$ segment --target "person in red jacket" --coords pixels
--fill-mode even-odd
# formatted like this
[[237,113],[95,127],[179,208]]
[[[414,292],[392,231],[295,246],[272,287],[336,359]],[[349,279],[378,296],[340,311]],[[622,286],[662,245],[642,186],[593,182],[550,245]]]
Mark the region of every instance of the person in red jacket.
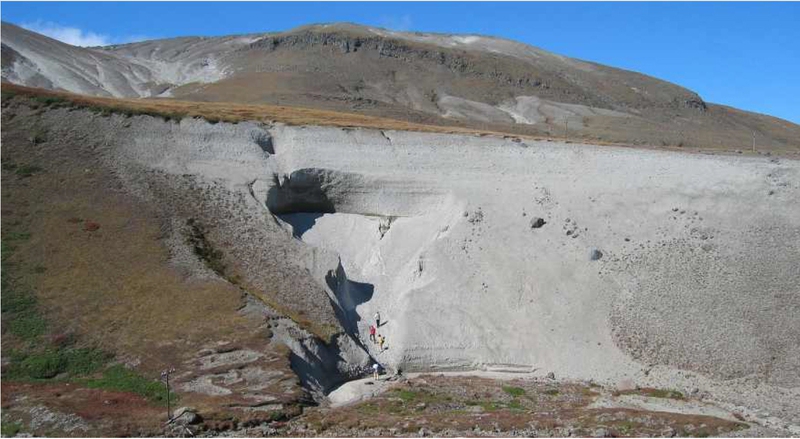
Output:
[[374,343],[376,343],[377,342],[376,337],[376,330],[375,326],[371,325],[370,324],[369,330],[369,334],[370,340]]

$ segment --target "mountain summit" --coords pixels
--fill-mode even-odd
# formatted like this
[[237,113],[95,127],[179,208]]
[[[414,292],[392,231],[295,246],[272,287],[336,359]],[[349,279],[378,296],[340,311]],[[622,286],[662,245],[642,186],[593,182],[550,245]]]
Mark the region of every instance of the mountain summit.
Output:
[[572,136],[586,139],[661,146],[690,146],[704,148],[751,148],[754,133],[760,149],[793,150],[800,148],[800,126],[779,119],[705,102],[696,92],[646,75],[558,55],[517,42],[487,36],[402,32],[344,23],[303,26],[286,32],[214,37],[185,37],[93,48],[76,48],[5,22],[2,26],[2,79],[12,83],[100,96],[154,98],[175,98],[184,100],[279,104],[345,111],[438,125],[457,125],[522,134]]

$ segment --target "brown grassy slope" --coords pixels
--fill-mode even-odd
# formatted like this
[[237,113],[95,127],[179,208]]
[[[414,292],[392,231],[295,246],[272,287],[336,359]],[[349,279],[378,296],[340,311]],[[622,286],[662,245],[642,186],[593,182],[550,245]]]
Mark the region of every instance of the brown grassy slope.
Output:
[[[197,360],[203,350],[224,345],[258,350],[275,359],[268,366],[281,388],[279,394],[294,405],[302,393],[283,345],[270,342],[270,335],[261,329],[262,320],[239,313],[243,303],[242,291],[224,280],[191,278],[168,262],[169,252],[161,236],[164,219],[151,207],[127,195],[118,179],[101,165],[96,152],[100,140],[87,133],[71,133],[67,137],[50,134],[37,113],[26,105],[8,109],[5,101],[2,116],[2,238],[15,236],[13,254],[4,259],[2,269],[16,285],[32,292],[47,323],[44,341],[71,334],[83,345],[98,347],[112,354],[148,379],[158,379],[161,370],[172,366],[187,380],[202,371]],[[205,412],[221,412],[220,417],[231,410],[200,394],[179,392],[182,404],[196,406]],[[29,342],[4,332],[2,339],[2,354],[5,362],[15,350]],[[284,383],[291,386],[291,392],[284,392]]]
[[[667,110],[644,109],[640,114],[625,118],[608,116],[572,117],[566,129],[569,142],[584,143],[730,152],[751,150],[752,132],[756,133],[757,151],[777,153],[791,153],[800,151],[800,126],[777,118],[709,103],[705,112],[685,110],[670,115]],[[410,124],[413,130],[420,130],[417,125],[444,127],[444,131],[425,128],[420,131],[482,133],[502,134],[534,139],[565,139],[564,118],[548,119],[535,125],[457,120],[439,116],[432,110],[427,112],[414,110],[401,103],[389,103],[376,97],[363,97],[351,87],[346,91],[333,92],[335,79],[323,78],[323,74],[271,72],[260,72],[239,75],[206,85],[193,84],[175,89],[175,95],[180,99],[213,102],[235,101],[251,105],[272,104],[323,109],[327,111],[346,112],[382,119],[388,118]],[[328,84],[326,91],[308,92],[311,83]],[[469,89],[469,85],[464,84],[461,89]],[[580,126],[575,125],[580,118]]]
[[[27,87],[2,82],[3,97],[8,97],[18,94],[28,96],[44,105],[63,105],[124,114],[146,114],[175,119],[186,117],[200,117],[213,122],[235,122],[248,120],[270,122],[279,122],[291,125],[312,125],[397,130],[437,133],[490,136],[542,141],[565,140],[560,128],[553,127],[552,133],[539,133],[525,132],[524,128],[514,131],[507,126],[489,126],[485,129],[469,128],[460,123],[440,118],[423,123],[331,110],[276,105],[186,101],[167,99],[123,99],[96,97]],[[638,148],[652,148],[693,152],[754,154],[749,148],[736,146],[734,134],[730,142],[710,139],[705,147],[695,147],[682,143],[680,139],[682,134],[676,131],[676,138],[666,141],[655,139],[650,141],[626,142],[622,140],[629,134],[612,123],[604,123],[601,117],[592,121],[596,136],[577,136],[571,132],[566,142],[613,146],[634,146]],[[800,147],[790,147],[758,145],[757,152],[778,154],[791,157],[800,155]],[[737,117],[751,114],[725,107],[711,106],[711,111],[721,111],[732,114],[730,124],[735,126]],[[638,132],[642,130],[639,125],[647,126],[658,125],[653,122],[632,119],[630,131]],[[687,122],[689,129],[703,134],[703,127],[696,122]],[[771,124],[774,118],[757,115]],[[783,121],[790,128],[794,128],[793,124]],[[669,130],[664,126],[658,130]]]
[[[275,121],[293,125],[315,125],[345,127],[360,127],[378,129],[388,129],[427,132],[483,134],[490,134],[489,132],[457,127],[445,127],[413,123],[391,119],[334,111],[296,107],[269,105],[256,105],[233,103],[181,101],[168,99],[126,99],[108,98],[80,95],[73,93],[32,88],[2,82],[2,92],[7,96],[18,94],[32,97],[44,104],[60,104],[121,113],[140,114],[148,114],[170,118],[201,117],[213,122],[236,122],[249,120],[262,121]],[[493,134],[504,135],[498,132]]]
[[[61,382],[47,383],[24,383],[4,382],[2,395],[3,417],[3,425],[15,424],[21,433],[26,433],[35,437],[136,437],[158,435],[162,434],[165,409],[149,402],[141,396],[129,393],[86,388],[70,383]],[[53,413],[74,415],[84,421],[71,423]]]
[[[115,181],[75,145],[58,145],[53,141],[31,146],[25,136],[28,130],[16,130],[13,123],[5,122],[3,132],[3,162],[6,168],[27,164],[42,169],[27,177],[19,176],[12,170],[3,170],[2,220],[4,229],[23,228],[31,237],[16,248],[13,264],[23,267],[43,267],[42,273],[20,269],[18,276],[34,290],[46,313],[63,332],[75,332],[94,338],[103,348],[141,358],[143,365],[152,371],[179,361],[184,345],[196,346],[211,338],[225,338],[247,329],[247,325],[234,314],[241,300],[237,289],[221,281],[196,282],[183,279],[182,275],[167,265],[167,251],[159,240],[160,225],[147,206],[135,202],[113,189]],[[92,232],[92,222],[100,227]]]
[[[217,203],[213,195],[196,187],[182,185],[182,179],[168,181],[156,175],[144,175],[134,172],[150,193],[159,200],[153,200],[153,207],[159,211],[159,215],[171,217],[183,224],[190,220],[196,220],[199,227],[209,229],[203,232],[213,251],[215,261],[205,261],[224,279],[246,290],[327,342],[340,329],[325,292],[300,269],[275,252],[264,253],[258,249],[258,245],[270,247],[285,245],[292,246],[293,240],[273,242],[270,233],[275,233],[279,241],[286,236],[284,231],[270,222],[265,231],[258,217],[242,211],[247,206],[234,203],[242,217],[235,216],[225,205]],[[78,136],[91,143],[98,144],[108,137],[101,132],[111,128],[114,134],[123,136],[131,122],[120,122],[115,128],[104,121],[124,121],[126,117],[93,117],[92,111],[100,112],[99,116],[107,116],[117,112],[126,115],[146,113],[167,118],[183,118],[185,113],[177,114],[160,108],[156,110],[119,106],[122,101],[108,100],[116,106],[111,107],[95,105],[96,99],[84,100],[78,95],[75,102],[68,99],[72,95],[19,93],[13,98],[13,93],[6,90],[4,103],[15,108],[33,108],[36,115],[40,117],[39,125],[67,134],[71,137]],[[167,127],[172,124],[150,119],[155,127]],[[32,127],[26,135],[31,139],[36,137],[36,128]],[[266,241],[254,246],[254,233]],[[288,273],[293,273],[291,282],[283,282]],[[72,111],[79,106],[90,111]],[[256,263],[260,268],[247,267],[251,263]],[[8,115],[8,120],[16,115],[12,110]],[[97,152],[108,152],[108,148],[100,148]],[[235,245],[236,238],[243,240]],[[170,212],[165,214],[160,209],[165,209]],[[245,221],[253,227],[244,226]],[[248,257],[253,259],[243,264]]]

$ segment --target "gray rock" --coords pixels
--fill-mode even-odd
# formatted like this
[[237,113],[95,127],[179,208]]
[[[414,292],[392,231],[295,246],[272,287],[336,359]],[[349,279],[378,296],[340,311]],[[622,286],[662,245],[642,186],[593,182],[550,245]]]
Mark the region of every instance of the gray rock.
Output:
[[200,423],[202,421],[202,417],[193,409],[188,407],[181,407],[174,412],[173,418],[177,424],[181,424],[188,425]]
[[554,372],[549,372],[546,376],[546,378],[551,380],[555,380],[555,376]]
[[635,383],[630,379],[626,378],[621,380],[617,383],[616,387],[618,391],[627,391],[633,390],[637,389]]
[[659,432],[659,435],[663,437],[675,437],[677,433],[675,429],[671,427],[666,427]]
[[599,438],[611,437],[608,430],[604,428],[596,428],[592,433],[592,437],[601,437]]
[[543,218],[537,217],[533,217],[530,222],[530,227],[534,229],[539,228],[540,228],[547,223],[546,222]]
[[589,259],[593,261],[602,258],[603,254],[599,249],[593,248],[592,248],[589,253]]

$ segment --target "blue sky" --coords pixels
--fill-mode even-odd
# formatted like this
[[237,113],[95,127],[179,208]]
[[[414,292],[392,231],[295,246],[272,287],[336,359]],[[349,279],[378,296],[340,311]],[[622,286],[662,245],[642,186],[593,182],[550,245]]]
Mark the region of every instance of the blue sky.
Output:
[[73,43],[96,44],[125,42],[142,39],[192,35],[208,36],[283,30],[307,23],[346,21],[404,30],[456,33],[476,33],[513,39],[564,55],[637,71],[682,85],[699,93],[705,100],[777,116],[800,124],[800,3],[449,3],[199,3],[185,2],[163,3],[96,3],[2,2],[2,19],[48,33]]

